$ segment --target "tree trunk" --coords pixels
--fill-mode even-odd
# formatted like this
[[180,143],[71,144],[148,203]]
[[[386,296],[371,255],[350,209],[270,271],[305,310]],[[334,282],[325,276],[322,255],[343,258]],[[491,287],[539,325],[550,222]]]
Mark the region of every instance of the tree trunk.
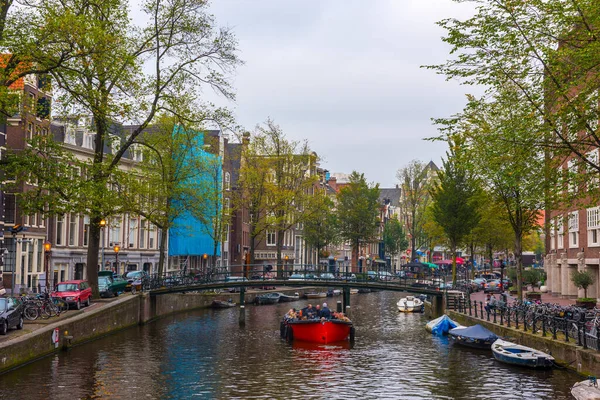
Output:
[[493,248],[491,244],[487,244],[488,256],[489,256],[490,264],[490,273],[494,272],[493,271]]
[[522,273],[522,238],[520,234],[516,234],[515,243],[515,253],[517,272],[517,292],[519,300],[523,300],[523,296]]
[[100,222],[102,218],[98,216],[91,216],[90,220],[89,235],[86,270],[87,279],[92,289],[94,299],[95,298],[99,298],[98,281],[98,261],[99,253],[100,235],[101,231]]
[[357,240],[354,244],[353,242],[352,251],[352,272],[358,272],[358,262],[359,244]]
[[453,288],[456,283],[457,278],[456,257],[456,246],[454,245],[453,244],[451,248],[452,254],[452,276]]
[[160,237],[161,237],[159,245],[159,258],[158,275],[161,276],[163,275],[165,268],[164,269],[166,245],[168,236],[167,232],[163,229],[161,229],[161,233]]

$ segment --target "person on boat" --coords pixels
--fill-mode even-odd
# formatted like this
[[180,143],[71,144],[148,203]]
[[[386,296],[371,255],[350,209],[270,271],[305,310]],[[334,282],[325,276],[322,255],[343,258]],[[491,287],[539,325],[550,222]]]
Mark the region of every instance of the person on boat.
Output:
[[320,305],[317,304],[315,307],[315,311],[312,318],[320,318],[321,310]]
[[314,314],[314,310],[312,306],[312,304],[308,304],[307,307],[303,308],[301,311],[303,318],[307,318],[310,319],[312,314]]
[[329,308],[328,307],[327,303],[323,303],[319,316],[320,318],[329,319],[331,318],[331,312]]

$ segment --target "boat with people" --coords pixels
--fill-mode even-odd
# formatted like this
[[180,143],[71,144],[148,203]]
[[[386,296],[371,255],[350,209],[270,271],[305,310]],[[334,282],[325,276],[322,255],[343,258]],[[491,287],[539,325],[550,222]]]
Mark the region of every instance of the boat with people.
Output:
[[213,300],[213,301],[210,307],[219,309],[222,308],[228,308],[235,307],[236,305],[236,303],[232,302],[231,299],[227,301],[221,300]]
[[499,361],[510,364],[524,366],[534,368],[550,368],[554,366],[555,359],[550,355],[532,348],[507,341],[498,338],[491,346],[494,358]]
[[398,310],[401,312],[419,312],[423,311],[424,303],[420,298],[412,296],[407,296],[404,298],[400,299],[397,303]]
[[300,298],[299,294],[296,292],[292,295],[290,295],[282,293],[280,295],[279,302],[289,302],[299,300]]
[[477,324],[477,325],[466,327],[459,327],[452,329],[448,332],[448,336],[453,343],[468,347],[482,349],[490,349],[492,345],[498,338],[498,336],[481,325]]
[[269,293],[261,294],[256,296],[254,301],[255,303],[260,305],[269,304],[274,304],[278,302],[279,302],[281,295],[280,293],[274,292],[273,293]]
[[425,328],[429,332],[433,334],[439,335],[443,335],[447,334],[450,330],[458,327],[462,327],[461,325],[454,321],[446,315],[442,315],[442,316],[432,320],[427,323]]
[[351,320],[342,313],[332,312],[327,308],[327,304],[324,302],[322,311],[326,310],[326,313],[322,313],[318,309],[307,310],[308,307],[297,312],[294,308],[286,314],[280,324],[280,336],[290,341],[301,341],[324,344],[333,343],[344,341],[349,339],[354,340],[355,330]]

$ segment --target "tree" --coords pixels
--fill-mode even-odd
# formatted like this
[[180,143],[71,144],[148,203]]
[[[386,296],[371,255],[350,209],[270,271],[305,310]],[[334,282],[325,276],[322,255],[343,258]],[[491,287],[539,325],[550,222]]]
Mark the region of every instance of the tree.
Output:
[[428,166],[414,159],[405,167],[399,170],[396,176],[399,181],[402,192],[401,203],[401,207],[406,229],[410,239],[411,258],[415,256],[417,248],[421,246],[420,241],[424,238],[423,228],[426,218],[426,210],[431,200],[428,190],[429,187]]
[[323,191],[317,190],[314,195],[307,203],[303,226],[303,237],[306,244],[316,249],[319,256],[322,251],[330,245],[338,243],[339,239],[338,223],[337,216],[335,212],[335,204]]
[[[215,31],[213,17],[206,13],[207,2],[199,0],[147,0],[141,9],[149,17],[146,27],[134,26],[128,12],[128,2],[124,0],[83,1],[79,0],[60,0],[54,13],[76,16],[79,23],[76,30],[72,25],[54,26],[67,41],[48,54],[45,62],[54,65],[63,58],[63,50],[72,48],[84,56],[68,59],[60,67],[50,71],[56,83],[58,103],[63,106],[64,113],[92,114],[92,127],[95,134],[93,156],[86,169],[88,213],[90,217],[89,244],[87,258],[87,277],[96,294],[97,280],[97,265],[100,235],[100,221],[109,211],[105,204],[106,190],[124,154],[161,111],[177,114],[182,121],[201,121],[192,108],[183,109],[182,104],[198,102],[202,87],[211,87],[229,99],[234,97],[225,75],[240,63],[236,55],[236,42],[228,30]],[[117,121],[137,121],[134,128],[116,136],[112,128]],[[74,209],[82,206],[71,202]]]
[[[524,236],[536,228],[539,212],[547,198],[539,177],[546,177],[546,184],[551,181],[552,175],[556,170],[545,156],[544,150],[534,145],[536,139],[531,132],[539,121],[531,108],[526,108],[521,98],[522,94],[511,85],[507,85],[491,99],[471,99],[464,112],[450,119],[437,121],[445,125],[442,131],[446,133],[449,142],[462,141],[468,153],[478,155],[470,158],[470,167],[480,180],[503,205],[504,214],[513,229],[514,250],[517,266],[517,286],[519,298],[522,299],[522,241]],[[522,107],[513,107],[519,103]]]
[[286,234],[297,223],[302,222],[306,213],[304,208],[312,196],[317,177],[312,171],[317,160],[316,154],[311,152],[306,141],[301,142],[288,140],[279,126],[269,119],[264,126],[259,126],[249,145],[244,149],[243,160],[240,170],[240,196],[237,202],[248,209],[251,217],[250,228],[250,251],[251,263],[254,263],[254,252],[257,244],[269,230],[275,232],[277,265],[283,265],[283,260],[281,255]]
[[452,256],[452,275],[453,283],[456,284],[456,252],[457,248],[471,232],[479,222],[480,218],[477,201],[477,187],[472,175],[465,167],[456,156],[455,143],[450,142],[450,150],[448,154],[448,160],[443,161],[443,169],[438,172],[438,182],[432,189],[433,206],[432,210],[434,219],[443,229],[448,239]]
[[[596,133],[600,117],[598,105],[598,88],[600,84],[600,54],[598,50],[600,42],[600,3],[596,1],[526,0],[481,2],[477,0],[469,0],[477,5],[476,14],[465,20],[449,18],[437,23],[448,32],[443,40],[451,46],[451,53],[454,57],[443,64],[429,67],[451,79],[458,79],[469,85],[481,85],[488,88],[488,94],[493,95],[509,85],[518,93],[506,107],[527,109],[528,115],[527,121],[531,121],[528,140],[520,144],[534,148],[547,150],[550,156],[559,158],[573,154],[577,161],[576,170],[596,173],[600,172],[600,159],[589,150],[600,148],[600,136]],[[572,192],[574,196],[598,195],[598,187],[586,191]],[[550,190],[554,187],[550,183],[545,189]],[[585,174],[579,174],[580,179],[585,179]]]
[[361,243],[367,243],[375,239],[379,225],[378,217],[379,213],[379,189],[378,185],[368,184],[363,174],[353,171],[349,178],[349,184],[341,189],[337,196],[337,212],[339,224],[340,235],[352,245],[352,264],[355,268],[358,263],[359,250]]
[[408,241],[406,235],[402,226],[399,221],[395,218],[391,218],[384,226],[383,237],[385,248],[390,255],[392,259],[398,254],[408,248]]
[[572,273],[571,279],[575,286],[579,288],[584,290],[584,298],[587,299],[587,288],[595,282],[592,276],[589,271],[577,271],[577,270]]

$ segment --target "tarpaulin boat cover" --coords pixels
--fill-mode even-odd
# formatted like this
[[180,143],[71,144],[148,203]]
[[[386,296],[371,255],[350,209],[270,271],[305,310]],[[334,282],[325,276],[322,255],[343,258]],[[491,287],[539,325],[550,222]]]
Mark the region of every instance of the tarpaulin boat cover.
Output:
[[440,317],[431,321],[427,325],[427,329],[433,334],[441,335],[448,333],[448,331],[459,326],[459,324],[452,320],[446,315]]
[[498,337],[492,332],[482,326],[478,324],[476,325],[464,328],[454,329],[450,330],[449,333],[451,335],[458,335],[475,340],[489,340],[487,339],[494,340]]

